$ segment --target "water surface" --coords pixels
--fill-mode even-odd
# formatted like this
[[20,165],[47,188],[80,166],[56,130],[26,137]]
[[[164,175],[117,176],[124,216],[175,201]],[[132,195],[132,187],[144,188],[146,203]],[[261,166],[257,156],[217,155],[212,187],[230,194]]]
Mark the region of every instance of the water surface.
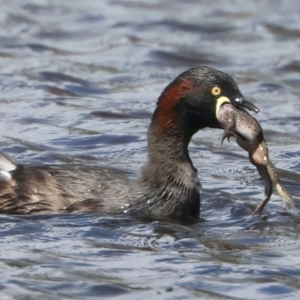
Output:
[[[299,200],[300,190],[299,182],[300,78],[300,7],[298,1],[174,1],[137,1],[131,0],[117,1],[1,0],[0,5],[0,148],[20,163],[44,164],[80,163],[118,167],[136,178],[146,158],[146,142],[145,135],[151,114],[161,90],[182,71],[198,65],[207,65],[226,71],[236,79],[244,95],[256,104],[264,114],[255,116],[263,126],[272,161],[280,170],[283,185]],[[263,196],[263,185],[255,169],[249,162],[245,153],[232,142],[220,145],[222,131],[206,129],[198,133],[192,140],[190,152],[202,183],[202,217],[208,221],[190,226],[159,222],[145,223],[127,216],[115,217],[104,215],[83,214],[40,216],[0,216],[1,251],[0,256],[0,299],[190,299],[299,299],[300,295],[300,225],[300,214],[281,208],[279,196],[275,194],[265,210],[265,216],[251,218],[248,206],[257,204]]]

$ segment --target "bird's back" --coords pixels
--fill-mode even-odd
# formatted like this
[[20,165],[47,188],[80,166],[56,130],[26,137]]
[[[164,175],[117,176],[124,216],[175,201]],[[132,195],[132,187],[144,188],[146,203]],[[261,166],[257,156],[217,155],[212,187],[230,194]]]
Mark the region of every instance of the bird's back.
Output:
[[17,165],[12,162],[9,157],[0,152],[0,213],[18,214],[58,212],[63,210],[70,211],[112,211],[122,206],[122,200],[129,191],[130,187],[129,181],[125,175],[113,169],[92,166],[76,165],[59,165],[31,166]]

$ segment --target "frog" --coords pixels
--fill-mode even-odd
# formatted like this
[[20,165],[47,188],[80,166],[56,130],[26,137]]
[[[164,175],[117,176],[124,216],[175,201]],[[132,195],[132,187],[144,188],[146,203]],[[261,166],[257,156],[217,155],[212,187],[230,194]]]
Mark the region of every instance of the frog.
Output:
[[258,121],[245,110],[237,108],[231,104],[223,104],[220,108],[218,114],[218,121],[224,129],[223,135],[221,141],[222,146],[226,137],[229,142],[231,138],[234,138],[237,144],[243,149],[248,152],[250,162],[255,166],[260,176],[265,182],[264,197],[254,210],[251,215],[253,216],[257,214],[261,215],[264,207],[269,201],[272,195],[274,185],[282,200],[282,206],[288,206],[293,209],[297,209],[293,198],[282,185],[276,168],[269,158],[269,151],[263,132],[262,128]]

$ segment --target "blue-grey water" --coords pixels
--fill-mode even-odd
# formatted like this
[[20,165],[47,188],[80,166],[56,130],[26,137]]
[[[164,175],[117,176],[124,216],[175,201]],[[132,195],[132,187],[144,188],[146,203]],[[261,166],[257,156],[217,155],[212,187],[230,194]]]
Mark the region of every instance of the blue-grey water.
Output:
[[[229,73],[236,79],[244,95],[256,104],[263,113],[255,116],[262,125],[269,148],[271,159],[279,169],[283,184],[298,201],[300,197],[300,150],[299,146],[300,116],[300,5],[298,1],[250,1],[114,0],[71,0],[0,0],[0,148],[18,162],[29,164],[50,164],[79,163],[117,167],[137,178],[146,157],[146,132],[157,98],[164,87],[183,70],[200,65],[209,65]],[[248,161],[247,154],[232,142],[220,145],[222,131],[207,129],[199,132],[192,140],[190,152],[202,183],[202,217],[207,221],[190,226],[161,222],[144,223],[128,216],[114,217],[108,215],[82,214],[39,216],[0,216],[0,299],[131,299],[300,299],[300,214],[282,208],[279,196],[274,194],[262,217],[250,217],[249,204],[255,205],[263,197],[264,187],[255,169]]]

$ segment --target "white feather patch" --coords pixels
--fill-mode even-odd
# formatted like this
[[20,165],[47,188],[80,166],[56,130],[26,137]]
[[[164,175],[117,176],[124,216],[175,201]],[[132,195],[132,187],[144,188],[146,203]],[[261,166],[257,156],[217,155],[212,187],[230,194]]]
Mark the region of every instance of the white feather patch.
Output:
[[12,171],[16,169],[16,165],[11,161],[9,157],[4,154],[0,152],[0,171],[4,171],[8,172]]
[[11,182],[12,178],[11,174],[9,172],[5,171],[2,171],[1,169],[0,174],[0,181]]

